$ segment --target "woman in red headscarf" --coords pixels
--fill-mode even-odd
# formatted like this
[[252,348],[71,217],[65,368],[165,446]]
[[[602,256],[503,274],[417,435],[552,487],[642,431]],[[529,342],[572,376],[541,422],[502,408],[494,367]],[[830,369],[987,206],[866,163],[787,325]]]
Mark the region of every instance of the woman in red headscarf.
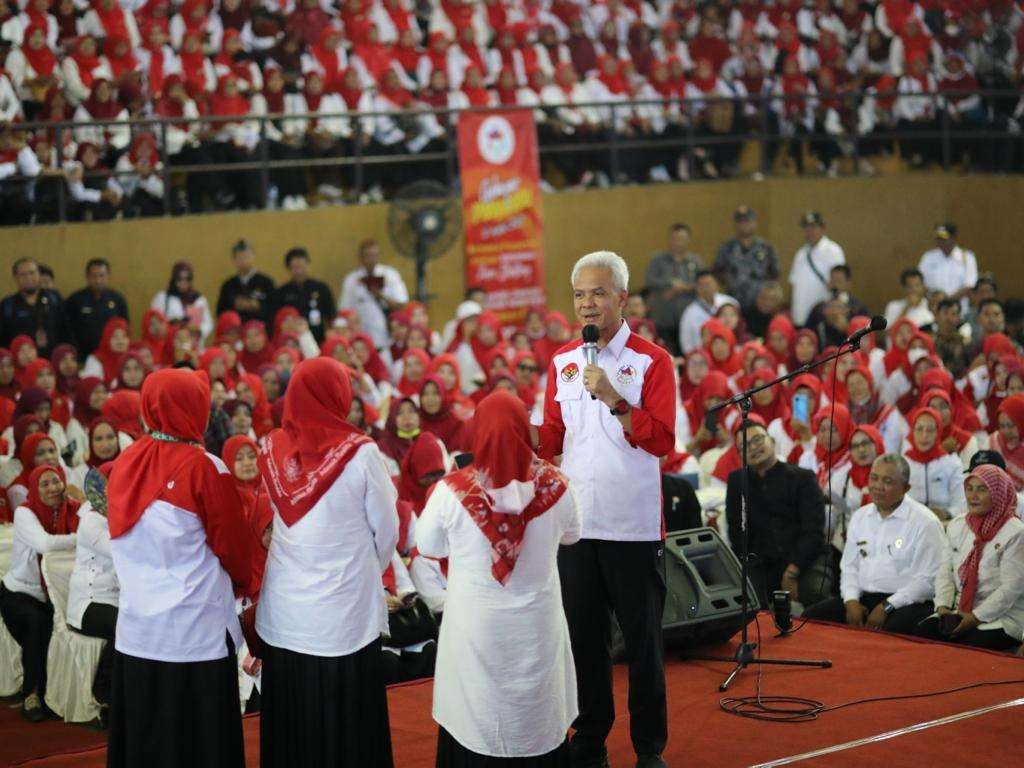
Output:
[[[845,531],[852,513],[861,507],[871,502],[868,481],[872,464],[877,457],[887,453],[882,436],[878,429],[868,424],[862,424],[855,427],[851,434],[847,448],[850,459],[848,463],[833,474],[833,495],[846,503],[846,514],[843,520],[833,521],[833,525],[840,526],[845,541]],[[834,506],[833,513],[834,518],[837,510]]]
[[777,367],[780,373],[789,371],[796,337],[796,329],[791,319],[784,315],[776,315],[769,322],[766,331],[765,342],[774,355]]
[[707,350],[701,348],[692,351],[686,355],[684,368],[680,373],[679,388],[680,398],[682,402],[689,400],[702,380],[706,377],[711,365],[711,358]]
[[114,668],[108,764],[115,767],[139,765],[151,749],[177,764],[241,766],[245,763],[239,707],[236,651],[242,640],[232,585],[244,596],[251,595],[253,539],[234,482],[221,461],[205,452],[202,441],[209,413],[210,390],[204,376],[182,369],[168,369],[151,374],[142,389],[142,417],[151,431],[123,452],[114,464],[107,487],[111,552],[121,590]]
[[471,417],[476,404],[462,392],[460,367],[455,356],[449,353],[442,353],[432,359],[427,370],[428,375],[437,377],[442,381],[451,399],[453,411],[463,421]]
[[845,397],[841,399],[849,410],[855,424],[868,424],[877,427],[883,437],[886,448],[885,452],[900,452],[903,441],[910,430],[901,412],[893,406],[882,403],[874,387],[874,380],[868,368],[863,365],[858,365],[848,370],[844,378]]
[[538,357],[538,362],[543,370],[547,370],[556,351],[571,340],[571,325],[563,313],[551,311],[547,313],[544,319],[546,335],[533,343],[533,348]]
[[430,487],[447,471],[449,463],[448,455],[443,444],[435,434],[424,432],[415,439],[400,465],[400,473],[396,481],[400,503],[406,502],[406,511],[413,513],[405,516],[399,508],[400,525],[397,549],[402,553],[408,553],[415,545],[415,541],[411,537],[415,530],[411,524],[413,517],[418,518],[422,513],[428,497]]
[[57,379],[55,369],[49,361],[44,359],[36,359],[26,366],[25,379],[30,388],[38,388],[49,394],[51,401],[51,420],[62,427],[66,428],[70,419],[71,405],[67,397],[60,392],[56,386]]
[[942,418],[938,411],[924,406],[912,412],[908,419],[911,429],[909,440],[910,448],[903,453],[911,468],[911,481],[909,494],[912,498],[930,508],[943,521],[963,513],[966,505],[963,488],[963,465],[958,455],[947,453],[942,444]]
[[129,351],[131,343],[130,330],[128,321],[119,317],[109,319],[104,326],[99,344],[92,354],[88,355],[81,375],[101,378],[108,387],[112,385],[119,372],[118,364],[122,356]]
[[422,430],[435,435],[439,438],[450,453],[460,452],[468,448],[465,442],[464,423],[453,411],[451,399],[446,386],[439,377],[428,375],[421,381],[418,390]]
[[1015,483],[1017,490],[1024,491],[1024,394],[1015,394],[1006,398],[1000,405],[996,419],[996,427],[990,438],[990,447],[1003,455],[1007,472]]
[[[766,428],[777,419],[784,423],[790,419],[790,407],[781,390],[781,385],[777,385],[761,391],[752,396],[752,404],[751,413],[760,417],[763,421]],[[773,370],[769,368],[758,368],[745,378],[744,388],[760,386],[777,378]]]
[[[558,586],[556,555],[559,546],[575,543],[580,535],[579,513],[570,488],[557,469],[533,455],[526,409],[514,394],[497,392],[482,400],[474,420],[473,465],[443,478],[434,489],[417,524],[417,545],[421,555],[448,559],[450,578],[435,670],[434,714],[440,728],[437,764],[444,767],[483,764],[485,755],[499,754],[525,766],[564,765],[567,750],[566,729],[577,714],[577,698],[568,631]],[[508,649],[502,655],[470,653],[468,649],[479,642]],[[528,703],[510,694],[512,688],[524,685],[536,693]],[[510,727],[497,738],[492,725],[496,718]]]
[[130,390],[120,390],[113,393],[103,404],[101,410],[102,416],[116,427],[122,447],[126,447],[142,436],[143,428],[141,419],[142,415],[142,407],[140,393]]
[[727,377],[732,377],[742,369],[742,360],[736,349],[736,339],[734,333],[720,320],[714,317],[705,322],[702,328],[702,335],[706,334],[704,346],[711,358],[712,370],[723,372]]
[[422,349],[412,349],[405,352],[402,358],[402,373],[397,385],[398,392],[402,395],[408,397],[417,394],[423,381],[430,363],[430,355]]
[[712,428],[708,421],[707,412],[710,408],[727,400],[734,394],[724,373],[716,370],[710,370],[694,391],[693,395],[683,404],[688,427],[682,436],[686,444],[686,451],[696,457],[713,448],[727,446],[729,437],[740,417],[738,410],[734,407],[718,412]]
[[9,484],[6,489],[6,494],[9,510],[15,510],[27,497],[30,491],[29,477],[35,468],[42,466],[60,466],[61,463],[57,446],[53,439],[43,432],[34,432],[24,437],[19,446],[17,456],[20,466],[20,472]]
[[15,363],[15,354],[9,349],[0,347],[0,397],[8,400],[12,402],[16,400],[21,388],[17,376],[17,369]]
[[[259,446],[247,435],[234,435],[226,440],[221,450],[221,457],[233,477],[243,505],[244,515],[250,526],[253,536],[260,546],[253,547],[255,580],[253,586],[253,592],[257,594],[262,583],[272,529],[273,511],[270,505],[268,492],[261,486],[261,477],[257,462]],[[250,654],[255,649],[250,647]]]
[[969,466],[971,458],[978,450],[978,442],[975,436],[957,425],[953,420],[953,404],[951,395],[947,391],[940,389],[931,389],[923,392],[917,407],[925,407],[936,411],[940,415],[941,419],[939,440],[942,447],[947,453],[954,454],[959,456],[965,468]]
[[[1021,629],[1024,624],[1024,595],[1020,583],[1020,564],[1024,558],[1024,523],[1017,516],[1017,494],[1013,480],[1001,468],[986,464],[973,469],[964,482],[967,514],[952,519],[945,531],[947,544],[943,549],[943,561],[936,576],[935,603],[937,615],[922,623],[917,634],[931,639],[1000,651],[1009,651],[1019,646]],[[954,626],[947,623],[946,615],[957,616]]]
[[10,348],[15,369],[15,375],[19,390],[32,386],[27,380],[25,372],[27,365],[38,358],[38,350],[34,341],[28,335],[20,334],[13,338],[10,344]]
[[[263,646],[261,760],[265,767],[300,765],[392,765],[387,705],[382,672],[380,635],[388,627],[380,574],[388,566],[397,543],[396,492],[377,447],[367,435],[347,421],[353,395],[345,368],[333,359],[318,356],[297,366],[285,394],[283,428],[269,433],[258,462],[275,510],[274,531],[255,624]],[[310,582],[310,572],[322,575]],[[309,711],[322,714],[311,720]]]
[[11,545],[11,563],[0,585],[0,616],[21,649],[23,716],[32,723],[42,722],[47,716],[43,701],[46,692],[48,647],[53,626],[53,609],[41,571],[42,556],[48,552],[75,549],[78,503],[67,499],[63,470],[59,467],[44,465],[34,469],[27,478],[28,496],[14,511],[14,535]]
[[[814,438],[808,445],[796,445],[786,461],[816,472],[819,485],[824,489],[828,489],[830,476],[834,478],[837,471],[844,468],[849,462],[848,446],[855,426],[846,407],[838,403],[821,407],[814,415],[812,426]],[[835,488],[834,479],[831,487]]]

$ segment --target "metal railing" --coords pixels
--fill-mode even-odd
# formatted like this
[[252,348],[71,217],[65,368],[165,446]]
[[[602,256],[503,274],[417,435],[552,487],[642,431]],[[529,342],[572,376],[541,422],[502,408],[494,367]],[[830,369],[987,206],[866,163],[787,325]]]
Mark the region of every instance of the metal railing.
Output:
[[[989,89],[977,91],[947,91],[941,94],[914,94],[854,92],[825,93],[808,96],[755,95],[581,103],[569,107],[599,110],[607,118],[598,137],[580,141],[546,142],[542,132],[539,150],[542,159],[582,153],[590,160],[603,155],[611,184],[619,181],[627,152],[676,149],[692,163],[694,154],[702,148],[758,142],[761,146],[761,174],[770,175],[772,158],[788,142],[840,142],[845,146],[838,155],[852,159],[857,169],[865,141],[879,143],[910,139],[938,144],[935,155],[945,171],[954,166],[954,142],[986,140],[1024,141],[1005,107],[1022,97],[1018,91]],[[352,168],[351,194],[357,198],[365,188],[366,167],[432,162],[445,164],[445,181],[454,189],[458,168],[454,123],[461,112],[497,112],[508,108],[435,109],[426,107],[399,111],[310,114],[277,113],[264,115],[198,117],[193,119],[152,117],[84,122],[26,122],[15,125],[17,132],[51,131],[58,155],[67,131],[73,135],[82,129],[127,126],[133,135],[146,131],[156,136],[164,180],[163,215],[172,214],[173,176],[251,171],[259,173],[259,198],[266,206],[275,169]],[[171,164],[168,149],[168,126],[205,124],[213,127],[234,123],[258,124],[258,140],[250,153],[253,159],[229,163]],[[269,153],[268,124],[311,119],[326,120],[346,117],[351,124],[352,154],[272,160]],[[363,127],[359,118],[414,119],[432,113],[444,129],[444,151],[364,154]],[[891,123],[864,135],[859,132],[858,113],[867,98],[882,102],[903,97],[931,101],[936,126],[926,130],[905,130]],[[840,135],[813,129],[787,135],[779,131],[779,108],[785,104],[813,105],[837,100],[853,118]],[[676,110],[673,135],[637,138],[612,130],[623,112],[649,106],[664,107],[670,103]],[[955,124],[945,100],[978,95],[986,114],[985,122],[967,127]],[[716,133],[705,130],[704,114],[722,103],[733,107],[730,130]],[[68,192],[63,184],[58,185],[58,221],[67,221]],[[546,115],[545,122],[555,120],[560,107],[540,105],[526,108]],[[86,174],[86,178],[132,176],[134,171],[105,170]],[[31,180],[13,176],[0,183],[0,188],[11,182]],[[1024,166],[1018,159],[1014,167],[1000,169],[1020,171]]]

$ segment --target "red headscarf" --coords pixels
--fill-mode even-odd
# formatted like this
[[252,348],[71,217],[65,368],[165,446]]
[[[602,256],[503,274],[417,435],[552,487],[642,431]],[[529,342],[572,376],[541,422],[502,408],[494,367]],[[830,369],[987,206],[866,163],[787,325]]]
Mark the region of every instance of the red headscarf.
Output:
[[957,451],[963,450],[972,437],[971,433],[959,427],[952,418],[953,410],[953,401],[951,395],[945,390],[936,388],[923,391],[919,401],[919,407],[929,407],[930,400],[937,398],[944,400],[950,408],[951,420],[949,425],[939,423],[939,442],[943,441],[950,437],[954,438],[957,443]]
[[273,429],[273,419],[271,406],[267,399],[261,376],[255,373],[244,373],[239,378],[239,382],[244,382],[250,389],[254,398],[254,402],[251,407],[252,409],[253,429],[257,436],[262,437]]
[[22,467],[20,474],[11,482],[8,488],[15,485],[22,485],[28,488],[30,476],[36,467],[35,460],[35,454],[42,442],[49,442],[55,445],[54,441],[50,438],[46,432],[36,432],[26,436],[22,441],[17,454]]
[[[752,398],[752,413],[761,417],[767,425],[778,418],[784,423],[789,420],[791,411],[788,403],[780,393],[780,384],[768,390],[772,395],[772,399],[770,403],[763,405],[756,402],[756,398]],[[776,378],[775,372],[768,368],[760,368],[755,370],[746,378],[749,385],[763,384]]]
[[237,79],[232,75],[227,75],[220,78],[217,90],[210,98],[209,105],[209,114],[215,116],[244,116],[248,114],[250,109],[249,101],[240,91],[231,96],[226,93],[227,87],[232,82],[237,83]]
[[84,377],[76,384],[74,402],[74,415],[83,428],[88,429],[91,425],[101,414],[99,409],[92,408],[90,402],[93,392],[100,386],[104,385],[102,379],[95,377]]
[[[142,427],[140,420],[142,413],[142,401],[139,392],[128,390],[118,390],[111,394],[102,406],[101,413],[102,417],[114,425],[119,432],[123,432],[137,441],[142,435]],[[208,417],[209,407],[209,400],[208,398],[203,410],[204,418]],[[145,390],[145,382],[142,389]]]
[[105,382],[110,385],[119,374],[119,362],[123,353],[116,351],[111,348],[112,335],[119,329],[130,335],[130,328],[127,320],[119,317],[109,319],[104,326],[99,345],[93,353],[102,365]]
[[[717,397],[723,400],[729,399],[733,394],[725,374],[720,371],[711,370],[697,386],[690,399],[683,404],[687,413],[692,432],[696,433],[703,423],[707,400],[712,397]],[[701,443],[699,447],[701,451],[717,446],[717,441],[713,439]],[[726,418],[720,418],[719,422],[724,423]]]
[[[418,393],[424,380],[423,378],[413,381],[408,378],[408,374],[403,365],[403,373],[397,385],[398,391],[405,396],[411,396]],[[405,352],[402,357],[403,361],[407,361],[410,357],[414,357],[420,360],[423,367],[424,377],[430,364],[430,356],[425,350],[419,349],[410,349]]]
[[1011,419],[1017,427],[1021,439],[1015,449],[1009,449],[998,429],[994,430],[991,439],[991,446],[1002,454],[1007,466],[1007,470],[1014,482],[1018,490],[1024,490],[1024,394],[1016,394],[1006,398],[1000,405],[997,414],[1004,414]]
[[[130,40],[126,34],[108,35],[104,42],[104,52],[112,74],[115,80],[119,80],[125,74],[137,71],[139,67],[139,63],[133,52]],[[118,47],[123,47],[123,52],[119,55],[115,55]]]
[[[520,552],[528,523],[545,512],[558,501],[567,489],[566,481],[553,466],[536,458],[531,447],[529,421],[525,407],[513,394],[496,390],[482,401],[476,412],[473,444],[474,464],[445,478],[444,482],[453,490],[475,523],[491,544],[492,554],[492,576],[504,586],[511,576]],[[534,482],[534,497],[520,514],[496,512],[486,489],[503,488],[513,481]]]
[[[942,421],[940,414],[934,409],[926,407],[920,407],[911,413],[908,422],[910,426],[910,432],[908,437],[911,447],[904,455],[909,459],[924,464],[947,455],[941,445]],[[914,430],[917,421],[924,415],[930,416],[934,421],[936,428],[936,438],[934,444],[927,450],[920,449],[916,441]]]
[[953,421],[959,427],[970,433],[974,433],[984,430],[975,408],[969,397],[963,391],[956,387],[951,373],[943,367],[937,367],[923,373],[920,380],[920,389],[923,391],[931,389],[941,389],[951,394],[953,405]]
[[113,456],[105,459],[100,458],[94,455],[92,451],[94,431],[101,425],[106,425],[113,429],[116,439],[117,428],[113,423],[101,417],[92,422],[88,428],[88,450],[89,456],[86,460],[87,466],[98,468],[107,462],[111,462],[121,455],[120,442],[116,442],[117,450]]
[[[491,95],[489,90],[483,85],[476,87],[470,87],[468,83],[464,79],[462,87],[462,92],[467,98],[471,107],[486,107],[491,105]],[[472,70],[483,76],[483,72],[481,68],[474,65],[466,68],[466,76]]]
[[[727,376],[732,376],[742,368],[742,360],[735,348],[736,344],[735,334],[720,319],[712,318],[704,323],[703,327],[710,331],[705,346],[711,359],[712,370],[720,371]],[[723,339],[728,346],[729,352],[728,357],[724,360],[717,360],[712,350],[712,345],[715,339]]]
[[969,476],[979,480],[989,489],[991,504],[989,512],[982,516],[968,513],[965,520],[975,537],[971,552],[958,569],[958,574],[962,583],[962,589],[958,605],[961,611],[973,611],[978,584],[978,570],[981,557],[985,544],[992,540],[1001,529],[1016,514],[1017,498],[1015,484],[1006,472],[993,465],[980,465],[970,472]]
[[[861,501],[861,505],[870,503],[870,495],[867,489],[872,462],[862,466],[851,462],[851,467],[849,471],[849,477],[856,488],[864,489]],[[858,433],[866,435],[873,443],[876,449],[876,458],[885,453],[884,441],[878,429],[868,423],[856,427],[851,434],[847,448],[852,453],[850,446]]]
[[239,451],[245,446],[250,446],[258,456],[259,449],[255,441],[247,435],[234,435],[225,441],[221,450],[221,457],[230,472],[235,479],[236,484],[241,492],[254,495],[260,485],[261,480],[259,474],[253,479],[248,481],[243,481],[234,475],[234,465]]
[[820,408],[814,416],[813,421],[813,430],[816,435],[822,422],[826,419],[831,419],[834,433],[840,437],[839,447],[831,451],[818,440],[815,445],[815,453],[818,465],[818,482],[823,485],[827,481],[829,466],[834,470],[848,460],[848,447],[852,433],[856,427],[848,410],[845,406],[837,403]]
[[108,520],[111,537],[118,538],[130,530],[152,502],[158,498],[169,481],[196,460],[205,460],[203,438],[209,415],[210,389],[204,377],[183,369],[164,369],[148,377],[142,389],[141,404],[142,416],[147,426],[159,436],[145,435],[123,452],[114,465],[107,488],[109,514]]
[[356,343],[360,343],[365,346],[369,353],[368,358],[364,366],[365,371],[374,381],[378,383],[391,380],[385,364],[376,348],[372,337],[365,333],[361,333],[353,336],[349,344],[353,349],[353,355]]
[[[698,384],[690,379],[687,366],[684,365],[680,374],[679,385],[680,397],[684,402],[690,399],[690,398],[696,390]],[[711,367],[711,357],[705,348],[699,348],[692,351],[685,356],[687,360],[693,357],[702,357],[706,362],[710,371]]]
[[[86,35],[77,38],[74,43],[74,47],[71,56],[77,65],[79,78],[84,86],[91,89],[94,81],[93,71],[102,64],[97,52],[98,48],[95,44],[95,39]],[[85,53],[85,46],[88,41],[94,42],[94,48],[91,54]]]
[[[23,34],[24,43],[20,49],[38,77],[46,77],[53,74],[57,63],[56,55],[49,45],[46,39],[47,28],[33,23],[29,25]],[[44,36],[43,45],[35,49],[28,45],[29,38],[37,31],[41,31]]]
[[285,397],[282,429],[272,431],[267,437],[259,458],[259,464],[273,503],[286,526],[290,526],[302,518],[331,486],[357,451],[372,440],[358,428],[348,423],[347,416],[351,408],[352,394],[348,372],[342,364],[330,358],[318,357],[303,361],[293,371]]
[[[160,310],[154,309],[150,309],[145,312],[142,320],[141,335],[142,342],[150,348],[154,364],[159,365],[164,363],[163,357],[165,349],[165,339],[167,331],[167,321],[165,315]],[[161,337],[154,336],[150,330],[150,325],[153,318],[158,318],[163,324],[165,331],[165,336]]]
[[[260,366],[274,361],[274,353],[270,346],[265,324],[258,320],[250,320],[243,325],[242,334],[243,346],[238,355],[239,362],[246,371],[256,371]],[[245,344],[245,340],[250,330],[257,330],[262,334],[264,341],[262,348],[257,351],[250,351]]]
[[479,333],[475,333],[470,340],[470,344],[475,358],[485,373],[488,371],[488,353],[497,346],[502,344],[502,327],[500,319],[494,312],[489,311],[485,311],[478,316],[478,327],[488,326],[493,330],[497,339],[495,343],[489,346],[485,345],[479,338]]
[[10,346],[10,350],[16,370],[16,378],[21,389],[29,388],[34,386],[33,382],[29,381],[26,375],[26,368],[20,364],[19,359],[21,349],[26,346],[37,349],[35,342],[28,335],[20,334],[12,339]]
[[[402,460],[400,467],[400,476],[397,482],[399,498],[412,504],[413,510],[417,516],[422,512],[428,496],[428,488],[421,485],[419,481],[428,474],[445,471],[445,450],[440,440],[433,434],[422,432],[414,440]],[[404,537],[400,537],[400,546],[404,544]]]
[[[450,451],[456,451],[464,447],[462,443],[463,429],[463,421],[452,412],[452,399],[441,379],[433,375],[426,375],[419,385],[417,390],[420,399],[421,429],[437,436],[443,443],[446,449]],[[422,404],[423,391],[428,384],[433,384],[438,390],[442,401],[440,410],[434,414],[429,414],[423,409]]]
[[77,513],[80,505],[77,501],[69,500],[65,494],[58,506],[51,507],[43,503],[39,491],[40,480],[46,472],[53,472],[66,484],[65,474],[61,467],[45,465],[36,468],[31,472],[27,479],[28,496],[23,505],[35,513],[40,523],[49,535],[64,535],[76,532],[79,520]]
[[[894,322],[888,333],[889,337],[889,348],[886,353],[883,360],[886,374],[890,374],[899,368],[904,368],[908,365],[907,348],[899,348],[896,341],[898,332],[902,326],[909,326],[915,335],[918,331],[918,327],[915,323],[907,318],[900,318]],[[907,345],[909,348],[909,340]]]

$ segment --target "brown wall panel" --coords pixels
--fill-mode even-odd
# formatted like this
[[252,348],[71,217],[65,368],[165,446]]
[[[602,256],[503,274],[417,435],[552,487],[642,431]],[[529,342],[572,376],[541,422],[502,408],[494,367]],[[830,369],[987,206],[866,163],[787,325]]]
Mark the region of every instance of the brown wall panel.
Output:
[[[981,267],[1000,276],[1002,296],[1024,295],[1019,238],[1019,202],[1024,196],[1024,179],[1015,177],[908,175],[869,179],[786,179],[618,188],[545,196],[544,203],[547,285],[552,309],[571,310],[568,277],[573,261],[588,250],[611,249],[625,256],[639,286],[649,254],[663,245],[670,222],[685,221],[693,230],[693,247],[709,264],[719,243],[731,234],[731,211],[740,203],[751,205],[759,214],[762,233],[775,244],[786,270],[802,238],[797,222],[802,211],[815,207],[825,216],[829,234],[843,246],[854,272],[855,292],[877,311],[898,291],[897,276],[900,269],[914,264],[930,245],[933,224],[950,217],[960,225],[962,242],[976,251]],[[198,287],[214,302],[219,282],[230,272],[229,248],[243,235],[256,246],[261,267],[276,279],[284,278],[283,253],[294,245],[305,245],[312,253],[314,272],[336,289],[345,273],[354,267],[357,242],[371,236],[382,242],[387,259],[401,270],[411,289],[415,278],[412,261],[394,255],[387,238],[386,205],[320,208],[303,212],[233,213],[182,218],[5,229],[0,232],[0,255],[7,266],[18,256],[31,256],[51,265],[57,271],[59,288],[66,293],[80,285],[84,262],[93,255],[104,255],[113,263],[115,284],[126,293],[136,321],[155,293],[166,285],[173,261],[186,258],[197,266]],[[437,295],[432,310],[436,325],[451,315],[463,292],[462,242],[429,266],[429,289]]]

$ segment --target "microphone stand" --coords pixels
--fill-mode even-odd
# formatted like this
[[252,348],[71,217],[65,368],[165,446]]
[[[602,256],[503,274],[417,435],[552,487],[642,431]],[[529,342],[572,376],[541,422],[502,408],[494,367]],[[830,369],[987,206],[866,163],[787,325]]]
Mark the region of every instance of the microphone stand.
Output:
[[750,498],[747,431],[752,424],[749,418],[752,396],[762,391],[795,378],[842,356],[860,349],[860,337],[853,341],[844,341],[835,352],[823,358],[808,363],[793,371],[778,377],[772,381],[751,388],[710,409],[709,412],[718,412],[733,405],[738,405],[742,413],[741,488],[741,527],[742,531],[741,586],[741,614],[742,618],[741,643],[732,657],[688,655],[689,659],[709,661],[731,662],[735,665],[718,688],[725,692],[739,673],[751,665],[771,665],[831,668],[832,662],[827,660],[768,659],[760,657],[757,652],[757,643],[750,642],[748,628],[752,617],[748,578],[749,544],[748,506]]

